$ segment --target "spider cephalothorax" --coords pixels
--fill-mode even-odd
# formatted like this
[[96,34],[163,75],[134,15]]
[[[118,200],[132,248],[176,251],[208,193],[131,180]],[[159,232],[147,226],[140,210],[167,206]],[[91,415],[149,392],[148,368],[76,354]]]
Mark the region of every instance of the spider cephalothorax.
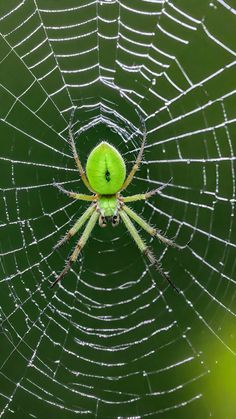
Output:
[[141,200],[145,200],[156,194],[162,189],[168,185],[166,184],[157,189],[144,193],[124,197],[121,193],[131,182],[141,162],[146,138],[146,132],[145,130],[142,144],[136,160],[128,176],[126,178],[126,169],[124,161],[121,155],[115,147],[104,141],[97,145],[91,152],[88,157],[85,172],[83,168],[77,153],[71,127],[70,125],[69,132],[69,138],[71,145],[74,158],[82,180],[85,185],[93,194],[87,195],[68,191],[60,185],[55,184],[60,190],[72,198],[91,202],[91,204],[62,239],[57,244],[53,249],[57,248],[77,233],[87,221],[86,226],[80,238],[65,267],[53,283],[52,287],[62,279],[71,267],[72,263],[76,261],[81,250],[84,246],[92,231],[98,221],[100,227],[106,227],[107,222],[111,222],[112,226],[116,226],[121,219],[142,253],[148,258],[150,262],[169,283],[178,291],[168,276],[163,270],[153,254],[141,237],[132,221],[133,220],[147,232],[151,235],[156,237],[167,245],[173,246],[179,248],[174,242],[161,235],[159,231],[151,226],[125,203]]

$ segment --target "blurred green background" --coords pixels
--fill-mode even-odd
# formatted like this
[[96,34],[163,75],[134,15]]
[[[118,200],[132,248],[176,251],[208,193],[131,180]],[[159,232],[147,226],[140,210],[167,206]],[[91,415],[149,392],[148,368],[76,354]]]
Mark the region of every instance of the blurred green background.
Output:
[[[0,303],[0,418],[50,417],[123,418],[236,418],[235,256],[236,240],[235,206],[236,62],[236,3],[232,1],[167,1],[9,0],[0,4],[0,161],[1,167],[0,244],[1,248]],[[147,203],[134,203],[133,208],[182,246],[189,244],[181,251],[168,248],[141,233],[181,292],[177,294],[142,257],[123,226],[102,228],[97,226],[81,257],[57,289],[50,290],[50,284],[62,269],[76,239],[54,253],[52,247],[86,208],[86,204],[70,200],[52,186],[55,180],[68,189],[85,192],[74,163],[68,141],[68,124],[72,108],[76,107],[73,129],[79,154],[84,165],[89,151],[101,140],[107,140],[116,146],[125,158],[127,170],[131,168],[142,140],[142,117],[145,121],[148,133],[143,164],[126,194],[142,192],[155,188],[172,179],[171,185]]]

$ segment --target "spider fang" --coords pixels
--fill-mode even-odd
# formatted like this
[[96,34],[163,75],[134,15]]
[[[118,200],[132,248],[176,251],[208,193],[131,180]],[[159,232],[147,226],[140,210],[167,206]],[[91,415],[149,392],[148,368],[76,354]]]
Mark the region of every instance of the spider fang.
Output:
[[99,221],[99,226],[103,228],[107,226],[107,221],[105,216],[101,215],[100,214]]
[[120,219],[119,215],[114,215],[112,218],[112,226],[115,227],[119,224]]

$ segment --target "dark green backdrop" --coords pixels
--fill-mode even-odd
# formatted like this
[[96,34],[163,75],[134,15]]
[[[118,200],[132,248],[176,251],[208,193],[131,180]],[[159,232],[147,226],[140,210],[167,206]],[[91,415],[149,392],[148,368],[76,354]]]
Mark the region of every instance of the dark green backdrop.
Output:
[[[235,203],[236,91],[236,2],[228,0],[119,1],[67,0],[10,0],[0,3],[0,162],[1,166],[0,243],[1,260],[0,295],[0,418],[50,417],[129,418],[197,419],[210,417],[232,419],[236,417],[235,255],[236,243]],[[62,269],[76,239],[54,253],[52,247],[86,208],[86,204],[72,201],[53,187],[54,180],[75,191],[85,191],[77,173],[68,142],[68,123],[73,107],[77,107],[74,120],[76,143],[83,165],[90,150],[102,139],[110,140],[124,156],[129,171],[142,141],[140,117],[145,120],[148,133],[143,164],[127,194],[138,193],[160,186],[172,178],[172,184],[149,202],[133,204],[133,208],[182,246],[189,244],[181,251],[167,248],[143,233],[145,239],[180,290],[178,295],[143,258],[122,225],[101,229],[97,226],[81,257],[59,287],[51,291],[50,284]]]

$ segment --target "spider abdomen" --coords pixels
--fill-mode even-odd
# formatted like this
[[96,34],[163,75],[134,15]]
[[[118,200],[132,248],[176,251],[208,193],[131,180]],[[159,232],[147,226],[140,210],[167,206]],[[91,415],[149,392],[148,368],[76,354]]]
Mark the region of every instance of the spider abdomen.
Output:
[[126,174],[126,170],[124,161],[121,155],[116,148],[106,142],[102,142],[92,150],[88,158],[86,166],[86,173],[90,184],[92,188],[96,193],[104,195],[110,195],[114,194],[119,191],[123,184],[125,179]]

